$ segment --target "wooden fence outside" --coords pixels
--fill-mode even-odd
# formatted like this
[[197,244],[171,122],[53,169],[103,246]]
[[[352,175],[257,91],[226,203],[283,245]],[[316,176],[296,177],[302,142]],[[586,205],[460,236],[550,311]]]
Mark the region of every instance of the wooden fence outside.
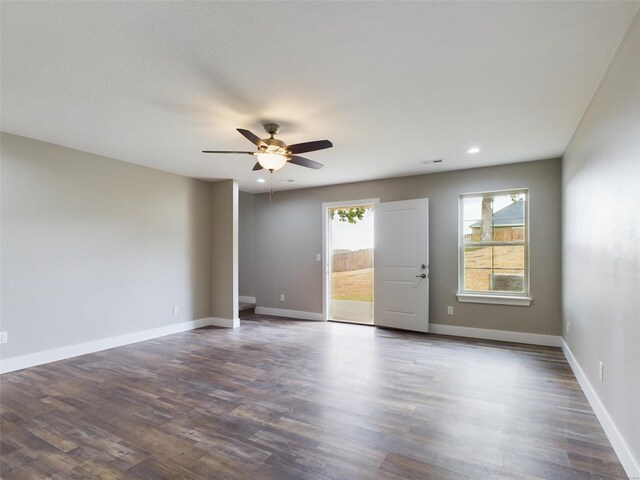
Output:
[[338,272],[359,270],[373,267],[373,249],[362,249],[362,250],[352,251],[338,251],[334,250],[332,257],[332,272]]
[[[492,230],[492,241],[510,242],[525,241],[525,229],[522,227],[494,227]],[[465,242],[479,242],[481,238],[480,229],[478,228],[473,228],[473,233],[464,235]]]

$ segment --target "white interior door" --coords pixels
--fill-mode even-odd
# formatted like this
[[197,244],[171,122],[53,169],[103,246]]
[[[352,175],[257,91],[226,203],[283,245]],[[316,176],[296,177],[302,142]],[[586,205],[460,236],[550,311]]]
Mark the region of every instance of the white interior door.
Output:
[[424,332],[428,331],[429,282],[428,259],[428,198],[402,201],[381,203],[376,206],[374,261],[375,270],[374,289],[374,325]]

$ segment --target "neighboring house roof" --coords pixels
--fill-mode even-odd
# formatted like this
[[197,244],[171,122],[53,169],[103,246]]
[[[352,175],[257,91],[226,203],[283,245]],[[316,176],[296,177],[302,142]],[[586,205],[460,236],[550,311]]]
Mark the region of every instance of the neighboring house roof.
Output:
[[[506,226],[520,226],[524,225],[524,219],[525,215],[524,206],[524,200],[519,200],[498,211],[493,213],[492,218],[493,227]],[[472,228],[477,228],[481,227],[481,222],[479,221],[469,226]]]

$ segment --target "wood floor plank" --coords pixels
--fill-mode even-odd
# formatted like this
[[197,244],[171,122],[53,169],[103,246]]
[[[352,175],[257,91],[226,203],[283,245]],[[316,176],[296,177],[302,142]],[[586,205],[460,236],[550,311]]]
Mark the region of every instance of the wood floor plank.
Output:
[[498,479],[531,480],[625,479],[623,470],[560,349],[396,331],[358,325],[284,320],[254,314],[244,318],[240,329],[203,328],[3,375],[0,393],[0,479],[29,479],[250,479],[254,480],[317,479]]

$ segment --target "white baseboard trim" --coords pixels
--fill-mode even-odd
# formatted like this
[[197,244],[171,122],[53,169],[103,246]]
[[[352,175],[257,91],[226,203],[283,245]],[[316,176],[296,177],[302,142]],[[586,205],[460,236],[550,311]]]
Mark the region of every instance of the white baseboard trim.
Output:
[[255,304],[256,302],[256,297],[248,296],[244,296],[240,295],[238,298],[238,301],[242,303],[251,303]]
[[567,344],[562,339],[562,349],[567,360],[587,399],[604,430],[626,473],[630,479],[635,479],[640,478],[640,462],[634,456],[613,421],[604,405],[571,351]]
[[240,322],[239,318],[231,319],[224,318],[210,317],[208,325],[213,326],[229,328],[237,328],[240,326]]
[[[0,360],[0,374],[6,373],[26,368],[53,362],[139,342],[212,325],[234,328],[238,325],[232,320],[220,319],[206,318],[173,324],[151,329],[102,339],[19,356]],[[224,320],[225,324],[221,324],[220,320]]]
[[436,324],[429,324],[429,333],[464,337],[484,339],[536,345],[560,347],[563,339],[559,336],[507,331],[465,327]]
[[283,317],[295,319],[307,320],[320,321],[324,321],[324,317],[322,313],[302,311],[291,310],[274,308],[264,307],[255,307],[255,313],[258,314],[267,315]]

